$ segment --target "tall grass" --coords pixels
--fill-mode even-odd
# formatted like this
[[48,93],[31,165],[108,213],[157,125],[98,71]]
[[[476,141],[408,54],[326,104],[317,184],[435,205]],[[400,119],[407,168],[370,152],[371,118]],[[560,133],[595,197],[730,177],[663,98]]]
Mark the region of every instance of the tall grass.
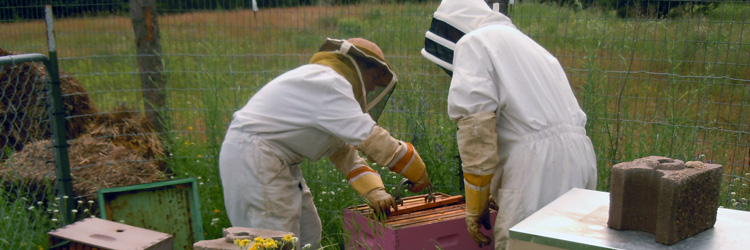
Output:
[[[516,26],[554,53],[566,69],[572,86],[589,119],[586,128],[595,146],[599,167],[598,190],[609,189],[609,168],[614,164],[650,155],[659,155],[685,160],[699,160],[722,164],[726,175],[721,194],[723,207],[748,210],[750,171],[750,82],[750,43],[744,35],[750,32],[750,4],[723,4],[712,13],[665,20],[616,18],[614,12],[595,9],[580,10],[555,5],[524,3],[513,8],[512,16]],[[326,7],[300,7],[262,10],[256,13],[247,10],[200,12],[160,16],[165,73],[168,83],[168,103],[169,131],[165,131],[169,165],[174,171],[174,178],[198,177],[206,239],[220,238],[222,229],[231,226],[226,216],[218,170],[218,155],[225,131],[233,112],[241,107],[264,84],[278,75],[305,63],[326,37],[343,38],[358,36],[369,38],[380,45],[399,76],[398,86],[378,123],[399,139],[413,143],[426,163],[436,191],[448,194],[461,194],[454,123],[446,116],[445,108],[450,78],[419,54],[436,3],[375,4]],[[111,16],[55,20],[62,69],[73,74],[89,91],[95,106],[105,112],[123,104],[137,109],[141,104],[132,30],[127,17]],[[347,207],[365,203],[326,159],[315,162],[303,162],[303,170],[314,197],[324,228],[324,246],[330,249],[342,246],[350,233],[343,231],[342,210]],[[0,47],[14,51],[44,53],[44,23],[31,21],[18,23],[0,23],[4,35]],[[383,178],[388,190],[393,191],[401,178],[382,167],[373,165]],[[49,226],[22,241],[44,245],[44,232],[55,226]],[[3,202],[0,209],[30,205]],[[49,216],[37,214],[30,216],[49,221]]]

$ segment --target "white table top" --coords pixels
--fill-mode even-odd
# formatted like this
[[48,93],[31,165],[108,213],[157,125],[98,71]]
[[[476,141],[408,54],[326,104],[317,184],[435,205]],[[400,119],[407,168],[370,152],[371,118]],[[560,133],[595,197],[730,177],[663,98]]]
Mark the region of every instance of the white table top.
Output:
[[607,224],[609,213],[609,193],[605,192],[581,189],[573,189],[568,192],[510,229],[510,237],[514,239],[562,248],[575,249],[720,249],[750,249],[750,212],[730,209],[719,208],[717,214],[717,221],[713,227],[670,246],[656,242],[654,235],[646,232],[631,230],[620,231],[609,228]]

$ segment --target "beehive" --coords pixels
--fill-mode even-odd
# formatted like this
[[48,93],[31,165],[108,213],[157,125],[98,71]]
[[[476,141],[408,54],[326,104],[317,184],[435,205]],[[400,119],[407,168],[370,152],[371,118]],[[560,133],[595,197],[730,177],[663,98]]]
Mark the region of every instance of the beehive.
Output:
[[[425,203],[425,195],[403,198],[404,204],[400,206],[398,211],[392,213],[385,218],[375,218],[370,208],[365,204],[344,209],[344,227],[351,234],[347,244],[347,249],[381,249],[385,250],[406,249],[427,249],[458,250],[479,249],[469,234],[466,228],[465,217],[466,206],[463,200],[463,196],[452,196],[440,193],[435,193],[436,199],[435,203]],[[490,219],[493,225],[497,213],[491,210]],[[493,231],[481,229],[484,234],[491,237]],[[485,246],[485,249],[491,249],[491,246]]]

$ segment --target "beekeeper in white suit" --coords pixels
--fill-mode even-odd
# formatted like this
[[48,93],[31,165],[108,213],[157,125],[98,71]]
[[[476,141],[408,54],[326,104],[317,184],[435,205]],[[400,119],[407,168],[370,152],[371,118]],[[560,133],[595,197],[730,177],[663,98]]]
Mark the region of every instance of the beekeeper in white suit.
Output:
[[516,28],[508,17],[490,8],[483,0],[443,0],[434,14],[431,26],[426,35],[423,56],[441,67],[452,76],[448,97],[448,115],[458,124],[457,142],[463,165],[467,209],[466,221],[469,232],[479,246],[491,244],[491,239],[479,231],[480,224],[489,230],[488,200],[491,194],[499,207],[493,230],[495,249],[504,249],[508,247],[509,228],[573,188],[595,189],[597,178],[595,152],[585,130],[586,116],[579,106],[560,63],[553,55]]
[[394,198],[387,193],[380,177],[357,152],[362,153],[372,161],[401,175],[410,181],[409,191],[418,192],[430,185],[425,165],[412,145],[395,139],[384,129],[376,125],[376,121],[396,83],[396,76],[380,48],[366,39],[353,38],[347,40],[327,39],[318,52],[314,54],[309,63],[278,76],[255,93],[245,106],[234,114],[221,149],[219,162],[226,209],[233,226],[256,228],[293,232],[300,240],[299,245],[311,244],[315,250],[320,246],[322,227],[311,193],[305,182],[298,164],[304,159],[315,161],[325,156],[346,176],[350,185],[378,211],[387,213],[397,208]]

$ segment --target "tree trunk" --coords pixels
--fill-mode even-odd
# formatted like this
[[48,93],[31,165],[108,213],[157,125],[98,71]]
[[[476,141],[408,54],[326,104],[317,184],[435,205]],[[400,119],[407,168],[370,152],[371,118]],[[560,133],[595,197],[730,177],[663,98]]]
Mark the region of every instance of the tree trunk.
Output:
[[165,82],[162,75],[163,65],[161,58],[161,48],[155,0],[130,0],[130,13],[135,39],[143,99],[145,115],[155,128],[155,132],[164,132],[164,125],[161,113],[165,108],[166,96],[164,89]]

